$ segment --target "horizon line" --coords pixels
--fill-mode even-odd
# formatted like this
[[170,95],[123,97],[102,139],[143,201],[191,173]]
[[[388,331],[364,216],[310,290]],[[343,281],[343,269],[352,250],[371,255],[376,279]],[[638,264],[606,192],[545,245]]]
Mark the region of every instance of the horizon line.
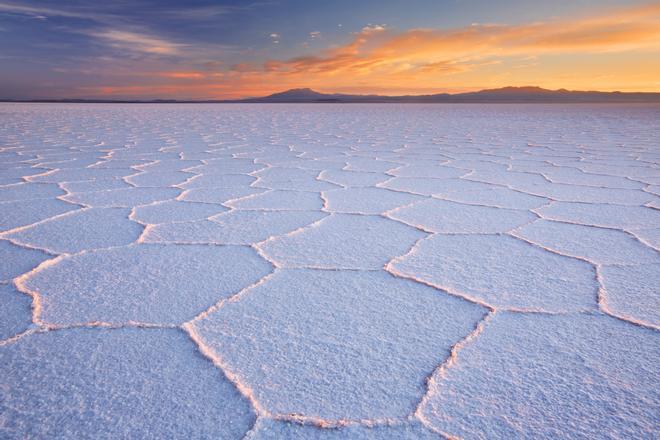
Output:
[[[302,92],[331,97],[351,97],[355,99],[412,99],[438,97],[445,97],[449,99],[453,97],[479,96],[479,94],[485,98],[487,92],[503,92],[510,91],[518,94],[517,98],[523,101],[525,94],[530,95],[537,99],[541,97],[533,93],[555,93],[555,98],[560,94],[596,94],[600,96],[615,96],[646,95],[646,97],[660,97],[660,91],[632,91],[574,90],[565,88],[553,89],[546,89],[541,86],[505,86],[496,88],[476,89],[472,91],[451,93],[447,92],[419,94],[386,94],[364,93],[320,92],[308,87],[298,87],[276,92],[263,96],[255,96],[229,99],[215,98],[186,98],[182,99],[166,98],[135,99],[129,98],[100,98],[96,97],[84,98],[63,97],[47,98],[16,98],[0,97],[0,102],[31,103],[67,103],[155,103],[259,103],[270,98],[297,92]],[[302,102],[317,102],[324,103],[325,101],[314,101],[308,99]],[[506,101],[505,96],[500,96],[500,101]],[[335,101],[339,103],[352,103],[345,101]],[[516,97],[510,96],[509,99],[515,101]],[[477,100],[464,103],[477,103]],[[490,95],[492,101],[494,96]]]

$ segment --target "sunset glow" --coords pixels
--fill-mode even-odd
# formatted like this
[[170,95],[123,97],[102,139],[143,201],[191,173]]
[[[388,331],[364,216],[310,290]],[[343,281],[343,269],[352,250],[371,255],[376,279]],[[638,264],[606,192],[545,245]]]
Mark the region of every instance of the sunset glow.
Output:
[[[139,3],[134,7],[118,3],[100,6],[83,1],[70,5],[53,2],[0,2],[0,57],[4,66],[0,71],[0,97],[11,98],[174,98],[179,99],[238,98],[263,95],[296,87],[311,87],[318,91],[369,94],[420,94],[468,91],[494,87],[535,85],[551,89],[645,91],[660,91],[660,3],[628,2],[555,2],[552,10],[547,6],[515,1],[503,2],[497,11],[480,0],[467,2],[420,2],[414,7],[393,2],[382,8],[370,1],[352,9],[348,2],[338,2],[333,9],[298,2],[218,3],[194,2],[184,6],[165,3]],[[468,19],[465,9],[484,10]]]

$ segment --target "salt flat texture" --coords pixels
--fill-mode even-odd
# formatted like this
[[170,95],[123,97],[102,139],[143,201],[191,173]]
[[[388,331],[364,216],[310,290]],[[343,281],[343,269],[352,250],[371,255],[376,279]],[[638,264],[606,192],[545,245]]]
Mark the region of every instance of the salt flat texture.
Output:
[[660,325],[660,107],[645,105],[148,105],[0,104],[0,438],[40,438],[405,439],[452,438],[651,438],[658,437]]

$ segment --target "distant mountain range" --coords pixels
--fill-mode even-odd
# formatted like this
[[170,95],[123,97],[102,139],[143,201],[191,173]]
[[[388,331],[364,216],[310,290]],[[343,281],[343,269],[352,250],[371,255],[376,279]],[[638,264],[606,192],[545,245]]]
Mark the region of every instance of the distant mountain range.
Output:
[[504,88],[481,90],[482,91],[453,94],[411,95],[392,96],[374,95],[330,94],[320,93],[308,88],[293,89],[259,98],[244,99],[235,102],[262,103],[321,103],[325,102],[346,103],[527,103],[550,103],[555,102],[568,103],[591,102],[660,102],[660,93],[636,93],[587,91],[551,90],[535,87],[504,87]]
[[564,89],[552,90],[529,86],[531,87],[508,87],[463,93],[451,94],[446,93],[426,95],[404,95],[396,96],[374,95],[330,94],[318,92],[308,88],[297,88],[263,97],[251,98],[236,100],[115,100],[81,99],[0,100],[6,102],[58,102],[81,103],[631,103],[636,102],[643,103],[648,102],[660,103],[660,93],[644,92],[624,92],[572,91]]

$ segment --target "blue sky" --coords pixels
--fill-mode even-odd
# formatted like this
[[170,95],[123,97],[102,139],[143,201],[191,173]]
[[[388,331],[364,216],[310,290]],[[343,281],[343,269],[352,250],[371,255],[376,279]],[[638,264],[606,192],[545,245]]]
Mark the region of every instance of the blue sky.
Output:
[[[548,33],[548,27],[579,26],[576,20],[609,17],[608,26],[616,31],[620,25],[616,20],[617,11],[658,5],[642,2],[609,0],[593,1],[446,0],[442,1],[338,1],[326,2],[270,0],[258,1],[105,1],[0,1],[0,97],[89,97],[110,95],[120,97],[214,97],[251,95],[292,86],[312,85],[324,89],[377,91],[424,91],[470,89],[494,85],[493,81],[514,65],[509,50],[502,59],[492,59],[498,51],[496,46],[483,54],[459,53],[440,43],[438,51],[407,60],[395,53],[398,65],[386,69],[381,58],[368,73],[354,64],[349,70],[334,70],[334,83],[325,69],[296,66],[292,73],[290,61],[305,57],[319,59],[330,57],[364,37],[354,55],[360,60],[372,60],[369,50],[420,29],[428,32],[418,38],[437,38],[438,34],[478,28],[489,32],[494,25],[509,29],[541,23],[550,24],[540,31]],[[648,42],[657,36],[645,29],[645,34],[626,32],[625,39],[640,38],[641,43],[627,49],[617,41],[616,52],[637,60],[658,48]],[[451,68],[436,69],[433,75],[400,75],[401,68],[415,69],[440,63]],[[657,24],[657,11],[652,7],[650,14],[630,16],[627,24]],[[574,49],[549,53],[542,49],[543,58],[559,57],[558,66],[575,53]],[[598,50],[588,50],[595,65],[603,65],[603,55],[612,51],[602,45]],[[651,79],[638,78],[632,88],[650,89],[656,87]],[[540,54],[516,50],[519,60],[539,59]],[[354,87],[346,79],[353,74],[357,77]],[[535,83],[535,72],[530,72],[528,83]],[[640,67],[655,69],[655,64]],[[513,82],[522,80],[509,75]],[[604,29],[605,43],[610,44]],[[384,77],[382,84],[374,79]]]

